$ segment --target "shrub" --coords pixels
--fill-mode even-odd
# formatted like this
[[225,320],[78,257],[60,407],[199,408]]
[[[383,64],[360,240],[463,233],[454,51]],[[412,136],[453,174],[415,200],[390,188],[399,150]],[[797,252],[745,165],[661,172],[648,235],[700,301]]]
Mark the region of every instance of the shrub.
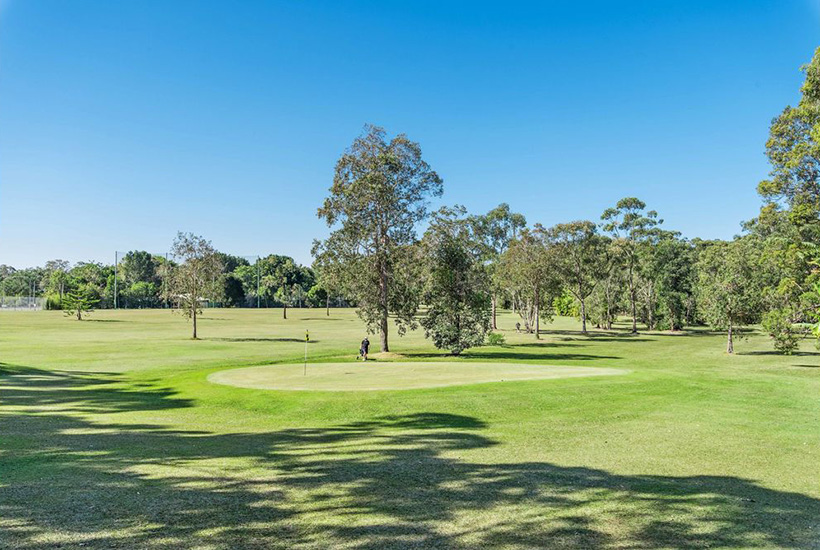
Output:
[[487,334],[487,341],[488,345],[499,346],[505,345],[506,341],[504,335],[499,333],[491,332]]
[[558,316],[576,317],[580,317],[580,308],[574,297],[569,292],[565,291],[560,295],[554,298],[552,305],[555,312]]
[[791,355],[798,348],[801,335],[799,328],[791,322],[788,311],[781,309],[776,309],[765,314],[762,324],[764,329],[770,336],[773,340],[774,349],[786,355]]
[[47,295],[46,300],[46,310],[61,310],[62,306],[61,299],[59,294],[54,293]]

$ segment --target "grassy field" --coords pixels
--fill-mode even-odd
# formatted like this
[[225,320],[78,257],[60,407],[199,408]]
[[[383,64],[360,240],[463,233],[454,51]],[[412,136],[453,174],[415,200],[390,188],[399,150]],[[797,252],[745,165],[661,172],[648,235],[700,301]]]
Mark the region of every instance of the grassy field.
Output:
[[[279,310],[210,310],[200,324],[201,341],[191,341],[185,319],[166,311],[100,311],[81,323],[51,312],[0,312],[0,548],[447,548],[820,548],[820,355],[808,341],[794,357],[775,356],[764,336],[754,335],[736,344],[737,356],[724,355],[724,337],[701,329],[684,334],[604,332],[581,336],[575,319],[560,319],[546,327],[543,340],[505,330],[508,346],[478,348],[457,359],[441,355],[418,333],[392,338],[392,353],[378,361],[448,361],[451,372],[470,362],[615,368],[629,371],[624,375],[512,381],[396,391],[267,391],[210,383],[207,376],[229,368],[302,362],[305,328],[311,329],[310,356],[314,363],[353,362],[364,330],[351,311],[291,310],[285,322]],[[505,313],[500,328],[513,328],[515,317]]]

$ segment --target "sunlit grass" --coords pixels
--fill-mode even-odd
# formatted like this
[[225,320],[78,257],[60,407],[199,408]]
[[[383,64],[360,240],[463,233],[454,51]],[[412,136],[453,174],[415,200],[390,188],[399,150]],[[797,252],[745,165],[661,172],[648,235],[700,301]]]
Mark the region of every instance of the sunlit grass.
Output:
[[494,383],[401,391],[295,392],[245,389],[209,383],[207,375],[229,368],[303,361],[305,328],[311,331],[310,362],[353,362],[364,330],[351,311],[291,310],[285,322],[279,310],[216,310],[207,312],[200,326],[201,341],[190,341],[186,320],[167,311],[97,311],[88,322],[77,322],[52,312],[0,313],[0,547],[169,548],[402,548],[406,547],[607,548],[816,548],[820,513],[820,355],[807,341],[794,357],[775,356],[761,334],[736,343],[737,356],[724,355],[724,337],[700,329],[684,335],[657,333],[632,336],[621,330],[580,335],[575,319],[558,319],[539,341],[511,330],[516,318],[506,313],[500,320],[508,346],[478,348],[456,359],[433,349],[419,332],[391,340],[391,360],[565,365],[625,369],[629,375]]

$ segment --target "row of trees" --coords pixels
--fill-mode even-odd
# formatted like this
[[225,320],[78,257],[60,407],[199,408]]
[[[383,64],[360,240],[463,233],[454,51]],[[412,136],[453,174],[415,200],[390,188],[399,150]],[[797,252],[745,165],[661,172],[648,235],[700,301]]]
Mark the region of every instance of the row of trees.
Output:
[[[532,225],[504,204],[483,215],[469,215],[463,207],[443,208],[429,215],[429,200],[443,193],[443,180],[422,157],[420,146],[402,134],[389,139],[383,129],[369,125],[337,162],[333,184],[318,214],[332,230],[327,239],[313,243],[314,268],[301,267],[288,257],[271,255],[254,263],[215,251],[208,241],[190,234],[179,234],[168,257],[162,258],[142,252],[129,252],[116,268],[89,263],[71,267],[58,260],[34,270],[17,271],[0,265],[4,292],[25,294],[39,284],[60,304],[66,295],[75,308],[78,294],[111,307],[115,288],[123,288],[124,298],[140,305],[172,304],[193,318],[196,338],[196,315],[205,300],[232,305],[274,304],[286,307],[292,304],[328,305],[332,296],[343,297],[355,306],[370,332],[379,334],[381,351],[389,351],[389,320],[392,316],[400,335],[421,325],[436,346],[456,353],[482,343],[490,330],[497,328],[496,311],[500,304],[512,308],[522,319],[524,330],[540,338],[540,323],[557,312],[576,314],[585,333],[589,325],[610,330],[620,314],[628,317],[633,334],[642,325],[651,330],[681,330],[685,325],[708,324],[727,333],[727,351],[733,354],[735,334],[745,325],[761,322],[779,351],[790,354],[812,330],[820,343],[820,48],[806,70],[801,100],[796,107],[788,107],[773,121],[766,149],[772,168],[771,177],[757,186],[764,203],[758,216],[743,224],[743,233],[730,241],[685,240],[678,232],[663,229],[663,220],[640,199],[628,196],[603,212],[598,221],[583,220],[549,226]],[[420,239],[416,231],[424,220],[430,223]]]
[[[7,265],[0,265],[0,294],[7,296],[44,297],[47,309],[66,309],[65,299],[71,293],[82,295],[94,300],[100,308],[145,308],[168,307],[174,304],[167,296],[169,278],[173,269],[185,258],[173,252],[166,255],[156,255],[143,251],[131,251],[121,257],[116,266],[92,262],[81,262],[73,265],[63,260],[51,260],[41,267],[17,269]],[[215,284],[211,293],[201,297],[211,304],[229,307],[254,307],[327,306],[328,296],[317,284],[313,269],[296,263],[291,257],[273,254],[251,262],[244,258],[214,251],[220,266],[219,272],[213,275]]]
[[[633,334],[642,324],[648,329],[681,330],[685,325],[706,324],[727,332],[727,353],[733,353],[735,338],[742,327],[760,321],[779,351],[791,354],[811,332],[820,341],[820,48],[808,66],[799,106],[787,108],[773,121],[766,151],[772,166],[771,177],[757,186],[764,203],[758,216],[742,225],[743,233],[730,241],[688,240],[662,227],[664,222],[637,197],[625,197],[595,221],[583,220],[549,226],[528,225],[524,217],[503,204],[484,215],[470,215],[461,207],[441,209],[430,216],[427,201],[442,194],[443,180],[422,158],[420,146],[403,135],[389,139],[383,129],[369,125],[337,162],[331,193],[317,213],[333,229],[327,240],[314,242],[315,267],[321,286],[354,301],[369,331],[379,334],[382,352],[389,351],[389,317],[394,319],[399,335],[421,324],[436,346],[457,353],[483,342],[488,331],[496,327],[496,309],[502,302],[520,315],[525,330],[540,339],[540,322],[558,310],[578,315],[583,333],[589,325],[610,330],[619,315],[627,315]],[[428,217],[430,224],[419,240],[416,230]]]

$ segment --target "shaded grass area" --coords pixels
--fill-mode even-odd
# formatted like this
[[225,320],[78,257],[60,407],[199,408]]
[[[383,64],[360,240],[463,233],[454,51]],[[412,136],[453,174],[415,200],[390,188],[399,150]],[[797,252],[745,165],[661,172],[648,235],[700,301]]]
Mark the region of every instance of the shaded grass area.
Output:
[[[258,433],[211,434],[197,430],[176,430],[153,424],[90,423],[75,413],[158,410],[193,406],[164,389],[125,390],[116,386],[121,376],[87,378],[83,374],[58,375],[27,369],[3,376],[4,405],[25,409],[26,414],[3,413],[3,431],[18,443],[4,450],[0,498],[5,544],[27,548],[52,548],[58,544],[83,544],[87,547],[185,547],[204,536],[212,547],[233,547],[239,540],[279,548],[329,543],[358,548],[403,548],[409,545],[443,548],[471,548],[484,545],[507,547],[617,547],[627,540],[630,547],[653,548],[754,547],[803,548],[812,545],[817,532],[793,530],[795,524],[811,525],[820,515],[820,500],[802,494],[768,489],[751,480],[728,476],[621,475],[599,469],[561,466],[547,462],[482,463],[454,458],[447,453],[499,445],[481,433],[487,424],[471,416],[423,412],[318,428],[297,428]],[[245,460],[255,475],[243,476],[233,466],[238,459]],[[467,529],[458,522],[468,514],[478,514]],[[46,452],[49,457],[27,463],[26,458]]]
[[[820,458],[820,377],[812,353],[789,358],[769,355],[723,356],[721,336],[698,330],[694,335],[577,335],[573,320],[560,320],[541,343],[508,330],[509,346],[474,350],[462,359],[442,357],[416,334],[393,344],[398,354],[411,360],[433,357],[446,361],[501,360],[506,353],[527,364],[549,356],[565,364],[629,368],[630,376],[522,382],[413,391],[328,394],[254,391],[208,384],[207,374],[227,366],[299,359],[305,344],[282,341],[185,341],[186,325],[166,312],[138,312],[119,323],[84,324],[57,317],[0,318],[0,454],[0,548],[464,548],[817,548],[820,512],[817,465]],[[297,338],[303,322],[296,311],[292,324],[259,325],[259,317],[219,311],[225,334],[204,335],[215,338]],[[361,332],[354,317],[347,312],[326,325],[311,326],[321,336],[311,349],[322,362],[347,357],[347,343]],[[745,351],[767,351],[765,339],[754,336],[738,345]]]

